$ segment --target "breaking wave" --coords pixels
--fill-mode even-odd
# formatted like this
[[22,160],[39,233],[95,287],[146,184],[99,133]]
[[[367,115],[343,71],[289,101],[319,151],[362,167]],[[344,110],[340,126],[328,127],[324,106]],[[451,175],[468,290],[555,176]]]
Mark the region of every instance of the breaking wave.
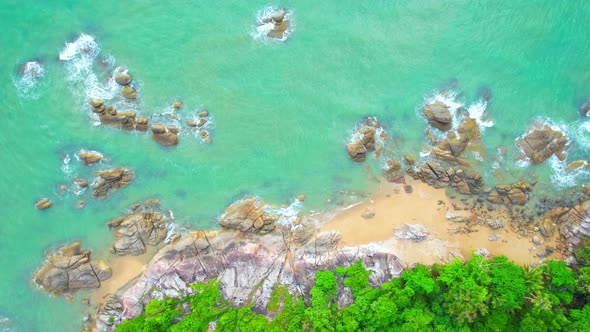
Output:
[[39,86],[41,81],[45,75],[45,70],[39,62],[35,61],[30,61],[23,64],[19,69],[19,77],[14,79],[13,80],[16,89],[19,96],[22,98],[38,99],[40,96]]

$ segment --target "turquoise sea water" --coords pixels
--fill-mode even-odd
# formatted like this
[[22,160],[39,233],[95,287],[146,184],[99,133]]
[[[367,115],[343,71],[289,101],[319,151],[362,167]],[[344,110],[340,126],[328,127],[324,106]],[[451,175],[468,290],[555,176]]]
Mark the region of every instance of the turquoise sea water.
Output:
[[[567,130],[574,142],[567,161],[587,156],[590,146],[590,127],[576,109],[590,94],[589,2],[579,1],[373,1],[352,2],[303,0],[274,3],[292,9],[295,31],[286,43],[262,41],[251,36],[257,12],[270,4],[252,1],[176,1],[171,4],[158,1],[0,1],[0,144],[2,155],[0,166],[0,316],[11,319],[13,331],[80,331],[84,309],[78,301],[89,293],[80,292],[72,305],[34,289],[29,279],[48,248],[77,239],[98,258],[107,259],[112,237],[104,222],[119,215],[129,204],[156,195],[164,207],[173,210],[178,223],[196,228],[215,228],[214,219],[230,202],[246,194],[255,194],[275,204],[288,203],[297,194],[306,194],[305,210],[322,209],[326,197],[336,190],[369,190],[375,184],[361,165],[351,163],[343,147],[354,124],[365,116],[376,116],[394,139],[397,156],[416,155],[427,147],[424,132],[425,122],[418,111],[424,101],[449,84],[466,106],[479,100],[479,90],[488,88],[493,96],[486,112],[494,125],[483,133],[489,158],[479,166],[488,183],[526,178],[535,173],[541,189],[566,184],[549,162],[533,168],[515,166],[513,140],[526,131],[534,117],[542,117]],[[73,42],[82,33],[92,36],[101,48],[97,60],[110,55],[117,66],[125,66],[141,86],[141,114],[161,113],[174,101],[182,98],[186,115],[204,107],[213,114],[212,144],[207,145],[188,135],[181,135],[178,147],[162,148],[147,135],[94,126],[87,114],[87,89],[68,78],[67,64],[57,58],[67,42]],[[57,187],[94,170],[82,170],[72,155],[81,148],[100,150],[116,165],[132,168],[137,174],[134,182],[105,201],[94,201],[86,192],[87,208],[75,210],[77,197],[71,193],[59,196]],[[44,75],[33,89],[19,93],[19,65],[38,59],[44,68]],[[492,177],[491,162],[500,144],[508,147],[503,176]],[[46,196],[54,200],[54,207],[41,212],[33,208],[34,201]],[[99,83],[104,84],[107,74],[97,62],[92,64]],[[62,171],[66,155],[71,157],[72,174]],[[585,182],[584,175],[571,179],[569,184]],[[379,162],[373,162],[373,172],[379,174]]]

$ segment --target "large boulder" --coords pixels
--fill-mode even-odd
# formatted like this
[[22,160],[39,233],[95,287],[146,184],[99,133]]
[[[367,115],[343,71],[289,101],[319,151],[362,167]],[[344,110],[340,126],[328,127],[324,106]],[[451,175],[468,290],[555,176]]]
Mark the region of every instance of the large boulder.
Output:
[[395,160],[388,160],[386,164],[387,166],[384,170],[385,177],[388,182],[399,183],[405,183],[404,175],[403,174],[401,170],[401,164],[399,161]]
[[420,242],[425,240],[428,236],[428,231],[426,227],[420,224],[404,224],[399,227],[395,229],[395,235],[396,239],[401,240],[410,240],[416,242]]
[[431,155],[436,158],[447,163],[456,165],[469,166],[469,163],[461,157],[464,151],[470,146],[482,155],[485,151],[481,145],[481,133],[475,120],[467,117],[462,121],[457,130],[448,132],[445,138],[441,140],[438,144],[432,151]]
[[152,134],[152,138],[158,143],[165,146],[174,146],[178,144],[178,133],[179,131],[177,127],[168,125],[168,126],[160,124],[152,124],[151,127]]
[[243,232],[261,233],[262,234],[270,232],[274,230],[276,226],[274,224],[279,218],[278,216],[267,211],[267,206],[266,202],[250,197],[232,203],[225,211],[219,220],[220,225],[225,228],[237,229]]
[[93,186],[93,196],[97,198],[104,198],[113,192],[123,188],[130,184],[134,177],[133,171],[123,167],[118,167],[116,168],[99,172],[97,174],[99,178],[98,182]]
[[530,198],[529,194],[532,189],[532,185],[526,182],[522,181],[509,185],[497,185],[488,195],[488,201],[498,204],[513,205],[524,205]]
[[525,156],[534,164],[539,164],[554,155],[560,160],[565,160],[566,156],[565,152],[569,147],[568,139],[561,131],[553,129],[547,125],[533,130],[516,140],[516,145],[521,148]]
[[430,104],[427,104],[423,109],[423,113],[427,120],[430,125],[442,131],[449,131],[452,127],[452,117],[448,106],[443,102],[438,100]]
[[96,261],[91,260],[90,252],[82,250],[80,242],[75,242],[58,249],[48,254],[45,262],[34,275],[34,282],[38,285],[45,291],[58,295],[71,292],[81,288],[97,288],[101,286],[101,282],[110,278],[112,274],[110,267],[105,262],[100,260]]
[[101,124],[110,126],[115,127],[120,129],[131,130],[135,129],[136,117],[136,113],[132,111],[119,111],[115,110],[112,106],[108,106],[105,112],[99,114],[99,119]]
[[164,217],[160,212],[138,212],[125,217],[118,218],[113,220],[108,223],[109,228],[114,230],[115,241],[112,248],[114,253],[121,256],[132,255],[140,255],[145,253],[147,245],[156,246],[166,239],[168,233]]
[[128,85],[131,83],[132,79],[132,78],[125,69],[124,71],[117,71],[114,76],[114,78],[117,84],[122,85]]
[[126,98],[129,99],[134,99],[138,98],[139,95],[135,88],[129,85],[124,85],[121,89],[121,95]]

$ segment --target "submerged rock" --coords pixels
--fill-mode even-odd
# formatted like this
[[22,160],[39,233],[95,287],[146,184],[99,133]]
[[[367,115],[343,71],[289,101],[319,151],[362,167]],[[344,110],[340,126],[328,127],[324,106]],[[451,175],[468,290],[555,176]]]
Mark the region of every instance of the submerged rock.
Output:
[[119,167],[105,171],[98,172],[97,174],[99,178],[98,182],[93,186],[93,196],[97,198],[104,198],[115,191],[123,188],[130,184],[134,177],[134,172],[126,168],[120,167]]
[[399,161],[395,160],[388,160],[386,164],[387,164],[387,168],[384,169],[384,171],[385,177],[388,182],[398,183],[403,184],[401,183],[405,183],[405,179],[401,169],[401,164]]
[[220,218],[219,222],[222,227],[227,228],[236,229],[244,232],[259,233],[264,234],[273,231],[277,225],[273,225],[279,218],[278,216],[267,211],[267,203],[258,199],[249,197],[236,202],[227,207],[224,213]]
[[435,101],[434,103],[426,105],[423,109],[423,113],[427,119],[428,123],[432,126],[442,131],[449,131],[452,127],[452,117],[448,107],[444,102],[440,101]]
[[135,88],[129,85],[124,85],[121,89],[121,95],[126,98],[129,99],[134,99],[138,98],[139,95]]
[[561,131],[553,129],[547,125],[544,125],[543,127],[535,129],[520,138],[516,139],[516,145],[521,148],[525,156],[535,165],[541,163],[553,155],[554,155],[561,161],[565,160],[566,156],[565,150],[569,149],[569,145],[567,137]]
[[90,252],[82,250],[80,242],[76,242],[57,249],[46,256],[46,261],[34,275],[34,282],[38,285],[45,291],[58,295],[71,292],[81,288],[97,288],[101,286],[101,282],[110,278],[112,274],[111,268],[102,260],[95,261],[91,260]]
[[513,205],[511,204],[520,205],[524,205],[530,198],[529,194],[532,190],[532,186],[528,183],[522,181],[509,185],[497,185],[488,195],[488,201],[498,204]]
[[52,201],[47,198],[43,198],[41,199],[35,203],[35,208],[41,210],[47,209],[51,207],[52,207]]

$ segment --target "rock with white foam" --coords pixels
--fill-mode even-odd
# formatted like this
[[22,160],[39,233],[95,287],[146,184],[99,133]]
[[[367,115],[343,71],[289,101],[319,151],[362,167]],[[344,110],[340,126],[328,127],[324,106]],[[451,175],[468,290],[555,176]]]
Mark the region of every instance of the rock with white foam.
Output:
[[521,148],[525,156],[535,164],[539,164],[554,155],[560,160],[563,161],[567,156],[565,151],[569,148],[569,141],[562,131],[554,129],[547,125],[542,126],[542,127],[534,129],[516,140],[516,145]]
[[423,107],[423,113],[427,120],[430,125],[442,131],[449,131],[452,127],[452,118],[449,107],[443,102],[438,100]]

